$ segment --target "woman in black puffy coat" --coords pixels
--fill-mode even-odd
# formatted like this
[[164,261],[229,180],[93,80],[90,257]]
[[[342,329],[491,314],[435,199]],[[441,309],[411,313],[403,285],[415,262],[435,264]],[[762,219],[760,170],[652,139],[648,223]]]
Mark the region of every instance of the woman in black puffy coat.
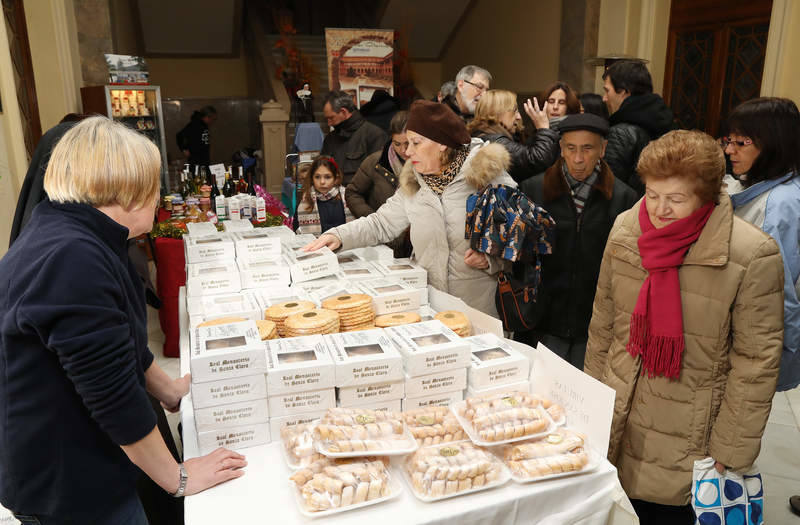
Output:
[[483,95],[477,105],[474,118],[468,126],[471,136],[503,145],[510,152],[511,160],[510,174],[515,181],[520,182],[549,168],[558,158],[560,152],[559,143],[560,135],[555,131],[550,129],[545,105],[540,109],[536,98],[532,103],[529,99],[525,105],[526,112],[531,118],[537,131],[527,145],[514,139],[522,129],[521,116],[517,107],[517,94],[504,90],[490,90]]

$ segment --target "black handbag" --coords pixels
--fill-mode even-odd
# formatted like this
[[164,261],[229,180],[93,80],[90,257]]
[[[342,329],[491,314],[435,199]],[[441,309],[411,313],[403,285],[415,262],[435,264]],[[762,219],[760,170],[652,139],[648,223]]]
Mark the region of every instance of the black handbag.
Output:
[[544,298],[543,287],[539,285],[540,273],[534,264],[521,262],[513,263],[511,272],[500,271],[497,275],[498,280],[495,297],[496,306],[505,331],[527,331],[535,329],[543,316],[546,302]]

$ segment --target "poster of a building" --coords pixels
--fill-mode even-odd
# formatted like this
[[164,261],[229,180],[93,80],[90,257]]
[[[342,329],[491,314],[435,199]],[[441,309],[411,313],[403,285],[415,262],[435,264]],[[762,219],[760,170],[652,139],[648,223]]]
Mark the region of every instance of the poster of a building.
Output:
[[336,29],[326,28],[326,38],[328,73],[328,83],[331,90],[341,90],[351,94],[359,107],[369,101],[376,90],[386,90],[390,95],[394,95],[393,62],[394,30],[360,29]]

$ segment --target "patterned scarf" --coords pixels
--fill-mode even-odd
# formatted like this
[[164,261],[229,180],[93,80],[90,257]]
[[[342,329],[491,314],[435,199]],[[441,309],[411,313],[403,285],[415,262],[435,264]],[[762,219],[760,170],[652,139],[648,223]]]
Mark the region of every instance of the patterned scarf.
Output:
[[338,196],[340,192],[340,187],[335,185],[332,189],[324,193],[320,193],[316,191],[312,186],[311,190],[312,194],[312,199],[322,201],[327,201]]
[[395,175],[399,177],[405,162],[395,151],[393,147],[390,144],[388,152],[388,158],[392,171]]
[[580,216],[590,195],[592,188],[598,179],[600,171],[600,161],[599,159],[592,173],[587,178],[582,181],[575,179],[569,172],[566,162],[562,162],[562,171],[569,186],[578,215]]
[[437,196],[441,197],[444,190],[454,179],[457,176],[469,154],[469,148],[465,147],[457,150],[455,159],[445,168],[441,174],[420,174],[423,180],[426,184]]

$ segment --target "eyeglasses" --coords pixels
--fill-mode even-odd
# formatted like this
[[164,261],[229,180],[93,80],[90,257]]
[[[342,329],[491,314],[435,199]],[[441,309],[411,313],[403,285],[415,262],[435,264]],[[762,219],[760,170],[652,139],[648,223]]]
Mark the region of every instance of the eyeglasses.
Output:
[[482,92],[488,91],[488,87],[480,83],[474,83],[468,80],[464,80],[464,82],[471,85],[477,89]]
[[729,145],[734,145],[737,149],[745,146],[752,145],[753,141],[748,138],[741,140],[733,140],[729,137],[722,137],[722,143],[723,147],[727,147]]

